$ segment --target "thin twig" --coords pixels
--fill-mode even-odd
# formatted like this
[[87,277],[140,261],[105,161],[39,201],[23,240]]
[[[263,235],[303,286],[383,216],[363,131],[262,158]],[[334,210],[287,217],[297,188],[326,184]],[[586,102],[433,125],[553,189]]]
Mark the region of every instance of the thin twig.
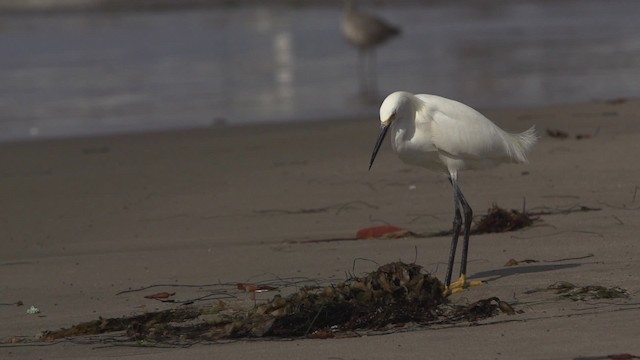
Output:
[[608,203],[601,201],[599,201],[599,203],[606,206],[614,209],[623,210],[632,210],[630,211],[640,210],[640,206],[634,207],[627,207],[624,203],[622,206],[612,205]]
[[616,220],[619,225],[625,225],[624,222],[615,215],[612,215],[612,217]]
[[590,254],[584,256],[576,257],[563,258],[559,259],[551,260],[542,260],[542,262],[551,263],[555,262],[559,262],[571,260],[579,260],[594,257],[594,254]]
[[363,205],[371,209],[378,209],[379,207],[375,205],[359,200],[335,204],[322,207],[312,208],[303,208],[295,210],[279,209],[273,209],[253,210],[254,213],[270,215],[268,214],[284,214],[288,215],[303,214],[313,214],[326,212],[333,209],[337,209],[336,214],[337,215],[341,212],[347,210],[355,204]]

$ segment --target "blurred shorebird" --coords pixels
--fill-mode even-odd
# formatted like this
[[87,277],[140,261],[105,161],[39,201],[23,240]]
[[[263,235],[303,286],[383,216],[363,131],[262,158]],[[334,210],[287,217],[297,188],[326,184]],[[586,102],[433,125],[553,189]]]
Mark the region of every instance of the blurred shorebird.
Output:
[[392,38],[400,34],[400,29],[388,23],[380,18],[366,13],[358,9],[357,4],[355,0],[347,0],[341,25],[344,36],[350,44],[357,48],[359,55],[359,72],[360,90],[363,95],[376,95],[376,74],[375,65],[376,59],[375,48]]

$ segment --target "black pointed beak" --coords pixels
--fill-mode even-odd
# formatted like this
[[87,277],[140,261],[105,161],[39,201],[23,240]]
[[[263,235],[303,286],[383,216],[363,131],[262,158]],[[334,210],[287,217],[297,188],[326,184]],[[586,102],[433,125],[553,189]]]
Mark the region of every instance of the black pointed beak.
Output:
[[377,140],[374,147],[369,166],[369,170],[370,170],[376,157],[378,152],[390,126],[389,124],[382,126]]

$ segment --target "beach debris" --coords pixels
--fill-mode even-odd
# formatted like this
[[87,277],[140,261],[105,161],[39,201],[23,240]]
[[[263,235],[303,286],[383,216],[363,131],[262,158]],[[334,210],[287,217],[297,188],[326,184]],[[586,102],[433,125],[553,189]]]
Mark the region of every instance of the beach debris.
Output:
[[[555,129],[551,129],[547,128],[546,131],[547,135],[550,137],[563,140],[569,138],[570,134],[564,131]],[[591,134],[577,134],[574,136],[576,140],[590,139],[594,136]]]
[[525,264],[532,263],[536,263],[540,261],[538,260],[531,259],[517,260],[513,258],[512,258],[507,261],[504,266],[506,267],[519,265],[525,263]]
[[613,354],[596,356],[578,357],[574,358],[574,360],[623,360],[640,359],[640,356],[634,355],[627,353],[621,353],[619,354]]
[[265,285],[260,285],[248,283],[237,283],[237,289],[240,290],[244,291],[248,293],[251,300],[255,300],[255,294],[270,291],[274,291],[278,289],[279,288],[271,286]]
[[[522,212],[515,210],[506,210],[494,204],[488,210],[487,215],[482,216],[471,230],[471,234],[497,233],[502,232],[514,231],[531,225],[538,220],[538,216],[547,215],[568,214],[578,212],[600,211],[602,208],[595,208],[584,206],[574,206],[568,209],[550,210],[547,207],[542,210],[534,212]],[[451,235],[452,230],[446,230],[429,233],[416,233],[396,226],[388,225],[358,229],[355,237],[351,236],[303,240],[287,240],[285,243],[293,244],[350,241],[370,239],[389,238],[422,237],[427,238]]]
[[629,100],[628,99],[623,97],[618,97],[620,98],[616,98],[610,99],[605,101],[606,104],[613,105],[617,105],[625,103]]
[[416,236],[416,234],[408,230],[399,227],[388,225],[383,226],[379,226],[373,227],[363,228],[357,231],[356,236],[357,239],[366,239],[389,238],[402,238],[407,237]]
[[467,312],[467,316],[470,321],[473,321],[491,316],[495,313],[496,309],[499,309],[500,311],[509,315],[514,315],[516,312],[511,305],[504,301],[503,301],[496,297],[489,297],[491,298],[483,299],[479,300],[469,305],[466,310]]
[[[364,331],[391,331],[408,325],[421,326],[451,324],[463,321],[475,322],[501,313],[512,314],[517,313],[512,306],[496,297],[479,300],[468,305],[456,305],[449,303],[444,295],[442,282],[425,272],[420,265],[394,262],[379,267],[361,277],[351,277],[339,284],[304,286],[286,296],[277,294],[267,301],[249,308],[230,305],[220,301],[204,308],[184,307],[119,318],[102,318],[54,331],[47,331],[42,334],[40,341],[51,341],[62,338],[120,332],[120,335],[109,335],[111,339],[118,338],[121,342],[151,343],[168,342],[172,344],[228,339],[266,337],[305,337],[327,339],[359,336]],[[271,290],[262,285],[246,283],[237,283],[238,290],[255,292],[262,287]]]
[[[539,218],[531,216],[533,213],[525,212],[520,212],[516,210],[506,210],[494,204],[488,210],[487,215],[483,215],[470,231],[471,234],[475,234],[496,233],[514,231],[531,225]],[[450,230],[446,230],[418,236],[431,237],[451,235],[452,231]]]
[[33,305],[31,305],[26,311],[27,314],[36,314],[40,313],[40,312],[39,308],[38,308]]
[[353,278],[339,284],[317,288],[303,288],[288,297],[275,296],[271,301],[257,307],[249,324],[239,324],[232,329],[231,333],[244,336],[262,332],[255,329],[254,325],[270,323],[266,326],[258,326],[258,330],[266,330],[263,334],[279,336],[303,336],[317,330],[334,327],[343,330],[352,330],[364,328],[378,329],[390,324],[433,320],[436,316],[435,310],[437,306],[445,301],[442,285],[439,280],[422,271],[420,265],[395,262],[383,266],[361,278]]
[[554,290],[563,297],[576,301],[583,300],[603,299],[622,298],[628,298],[628,294],[626,290],[619,287],[606,287],[597,285],[577,286],[567,282],[561,281],[550,286],[549,289]]
[[572,257],[562,258],[547,260],[546,259],[540,260],[531,259],[517,260],[513,258],[510,259],[505,263],[504,267],[514,266],[522,264],[536,263],[540,262],[547,263],[551,263],[562,262],[572,260],[580,260],[593,257],[596,255],[590,253],[584,256]]
[[363,207],[373,209],[378,209],[378,207],[363,201],[358,200],[356,201],[351,201],[343,203],[340,203],[322,207],[312,208],[303,208],[294,210],[284,209],[272,209],[254,210],[253,212],[258,214],[265,215],[288,215],[307,214],[311,214],[324,213],[335,209],[335,214],[338,215],[342,212],[350,210],[357,209]]
[[124,331],[130,339],[135,340],[143,339],[142,333],[149,334],[160,334],[172,323],[177,323],[197,318],[200,314],[200,310],[182,307],[177,309],[171,309],[162,311],[145,313],[145,314],[119,318],[104,318],[100,317],[96,320],[80,323],[68,328],[64,328],[54,331],[44,331],[40,338],[43,341],[52,341],[58,339],[77,336],[94,335]]
[[607,359],[618,360],[619,360],[640,359],[640,356],[630,354],[626,353],[621,353],[623,354],[613,354],[607,355]]
[[575,137],[576,140],[588,139],[592,138],[592,135],[588,134],[576,134]]
[[151,295],[147,295],[143,297],[149,299],[155,299],[159,300],[162,299],[166,299],[175,295],[175,291],[174,293],[163,292],[159,292]]
[[450,320],[455,319],[468,321],[473,323],[474,322],[497,315],[499,313],[503,313],[509,315],[514,315],[524,312],[520,310],[516,311],[510,304],[496,297],[488,297],[490,298],[480,299],[466,306],[461,305],[451,308],[450,305],[444,305],[440,307],[446,308],[448,307],[447,315],[444,317]]
[[303,208],[294,210],[276,209],[254,210],[255,213],[262,214],[313,214],[322,213],[328,211],[329,207],[323,207],[321,208]]
[[560,139],[566,139],[570,136],[569,135],[567,132],[560,130],[554,129],[550,129],[548,128],[547,127],[546,132],[549,137]]
[[482,216],[480,220],[471,231],[474,234],[495,233],[513,231],[533,224],[534,218],[530,217],[527,213],[518,211],[513,209],[509,211],[501,208],[494,204],[488,211],[487,215]]
[[532,211],[526,212],[531,216],[554,215],[563,215],[581,212],[601,211],[603,209],[581,205],[576,205],[568,208],[562,209],[554,209],[552,210],[548,208],[544,207],[543,210],[536,211]]
[[18,300],[18,301],[10,303],[0,303],[0,305],[7,306],[12,306],[14,305],[20,307],[18,306],[22,306],[25,304],[20,300]]
[[509,315],[514,315],[517,313],[523,313],[523,311],[522,310],[516,311],[510,304],[505,301],[503,301],[496,297],[493,298],[498,304],[498,308],[503,312]]
[[627,290],[620,287],[607,287],[596,285],[578,286],[566,281],[559,281],[550,285],[545,289],[537,289],[525,291],[526,294],[544,291],[553,291],[563,297],[575,301],[580,301],[602,299],[627,298],[629,297]]
[[260,285],[248,283],[237,283],[237,288],[244,291],[249,292],[254,292],[258,293],[277,290],[277,287],[270,286],[266,285]]
[[596,256],[592,253],[588,253],[588,254],[581,256],[571,257],[561,258],[549,260],[543,260],[543,262],[550,263],[556,262],[560,262],[572,260],[580,260],[590,258]]

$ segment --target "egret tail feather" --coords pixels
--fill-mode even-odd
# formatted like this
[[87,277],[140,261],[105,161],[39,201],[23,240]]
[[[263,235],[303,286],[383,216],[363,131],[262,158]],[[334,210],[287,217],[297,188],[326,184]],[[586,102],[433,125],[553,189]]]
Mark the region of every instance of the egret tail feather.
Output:
[[508,146],[508,152],[510,157],[516,162],[521,163],[525,163],[528,161],[527,156],[533,145],[537,142],[538,138],[535,130],[535,126],[533,126],[525,131],[521,133],[515,134],[508,133],[509,137]]

